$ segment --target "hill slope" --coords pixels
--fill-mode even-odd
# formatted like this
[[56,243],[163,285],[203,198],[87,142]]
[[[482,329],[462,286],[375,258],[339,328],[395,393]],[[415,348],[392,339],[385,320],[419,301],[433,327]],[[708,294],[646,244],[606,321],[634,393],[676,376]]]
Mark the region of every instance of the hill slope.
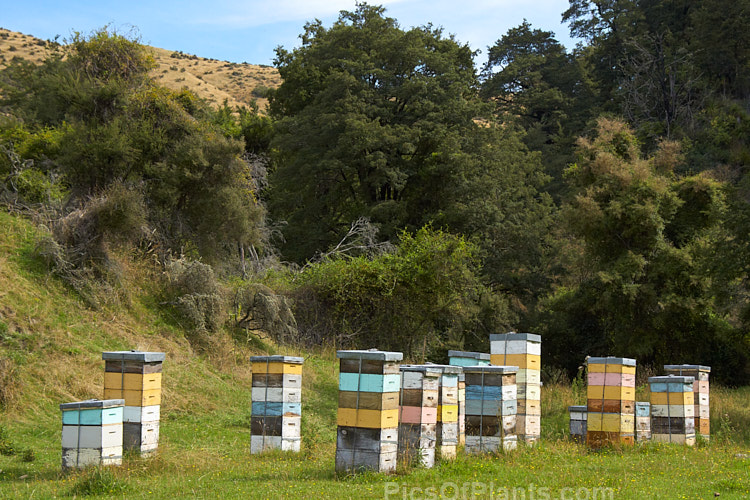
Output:
[[[231,107],[248,106],[255,100],[262,112],[268,102],[264,97],[264,88],[277,88],[281,82],[277,69],[273,67],[243,63],[235,63],[205,58],[159,48],[151,47],[157,66],[151,73],[154,79],[163,86],[176,90],[185,87],[212,103],[219,105],[226,100]],[[46,41],[24,34],[0,28],[0,70],[16,56],[38,64],[48,55],[50,44]]]

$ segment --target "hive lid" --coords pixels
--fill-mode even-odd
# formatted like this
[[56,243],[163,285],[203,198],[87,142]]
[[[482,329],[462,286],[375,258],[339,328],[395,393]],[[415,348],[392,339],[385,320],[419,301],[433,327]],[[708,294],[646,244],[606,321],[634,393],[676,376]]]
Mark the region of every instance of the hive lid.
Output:
[[519,368],[518,366],[490,365],[477,365],[475,366],[463,366],[464,374],[471,373],[480,373],[480,372],[496,374],[516,374]]
[[399,352],[380,351],[375,349],[368,350],[341,350],[337,351],[337,358],[342,359],[359,359],[368,360],[391,361],[399,361],[403,360],[403,353]]
[[541,335],[537,334],[525,333],[512,333],[500,334],[490,334],[490,342],[499,341],[503,342],[508,341],[526,341],[530,342],[541,343]]
[[124,399],[113,399],[105,400],[92,399],[83,401],[66,403],[58,405],[62,411],[82,409],[111,408],[112,407],[124,406]]
[[573,405],[575,406],[568,406],[569,412],[587,412],[589,408],[585,405]]
[[648,407],[650,406],[650,402],[642,402],[636,401],[638,402],[635,402],[636,407],[640,407],[643,408]]
[[401,372],[420,372],[427,376],[432,376],[437,377],[442,374],[442,370],[438,368],[434,365],[410,365],[401,365],[399,368]]
[[664,375],[666,376],[659,376],[649,377],[648,380],[649,383],[673,383],[692,384],[695,380],[693,376],[689,376]]
[[254,363],[257,362],[280,363],[299,364],[303,364],[305,358],[301,357],[278,355],[271,355],[269,356],[251,356],[250,361]]
[[692,371],[711,372],[711,366],[699,365],[682,364],[680,365],[664,365],[664,370],[669,371],[678,371],[683,370],[688,371]]
[[[429,363],[425,363],[429,366],[435,367],[441,370],[444,374],[457,375],[463,373],[463,367],[455,365],[448,365]],[[454,352],[456,351],[451,351]]]
[[146,363],[153,362],[163,362],[165,358],[165,352],[146,352],[132,350],[128,351],[110,351],[102,353],[102,360],[113,360],[138,361]]
[[607,357],[590,357],[586,360],[588,364],[602,364],[617,365],[632,366],[636,366],[636,360],[629,358],[622,358],[609,356]]
[[486,361],[490,361],[490,354],[486,353],[449,350],[447,355],[450,357],[461,357],[474,359]]

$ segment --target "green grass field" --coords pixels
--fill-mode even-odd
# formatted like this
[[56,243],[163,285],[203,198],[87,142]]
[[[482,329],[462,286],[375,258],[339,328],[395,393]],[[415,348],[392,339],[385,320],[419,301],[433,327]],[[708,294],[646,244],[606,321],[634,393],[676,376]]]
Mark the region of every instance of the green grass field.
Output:
[[[337,391],[337,367],[334,350],[305,351],[277,346],[254,335],[238,341],[227,334],[216,335],[208,349],[195,349],[174,318],[160,308],[148,287],[150,271],[124,260],[134,278],[128,304],[92,310],[52,277],[32,255],[38,229],[25,220],[0,212],[0,498],[225,498],[497,498],[669,498],[750,498],[750,388],[711,388],[712,440],[694,447],[649,445],[593,452],[567,439],[567,405],[583,402],[581,391],[565,385],[547,385],[543,390],[542,442],[497,456],[463,456],[430,469],[399,470],[395,475],[367,474],[337,478],[334,473]],[[148,459],[127,455],[122,466],[63,474],[60,469],[60,403],[102,396],[103,366],[101,351],[127,348],[165,351],[161,430],[158,456]],[[302,452],[249,455],[250,371],[248,356],[254,353],[280,353],[304,356]],[[637,399],[647,400],[646,388],[640,387]]]

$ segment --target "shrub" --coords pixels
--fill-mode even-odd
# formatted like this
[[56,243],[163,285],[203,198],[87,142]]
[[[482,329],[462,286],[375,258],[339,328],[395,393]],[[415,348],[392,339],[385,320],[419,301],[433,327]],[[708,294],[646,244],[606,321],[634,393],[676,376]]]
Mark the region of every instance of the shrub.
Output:
[[224,321],[224,291],[215,276],[213,268],[209,265],[182,257],[171,261],[167,264],[165,272],[168,282],[168,293],[172,304],[194,332],[213,332],[219,329]]
[[90,198],[82,207],[51,223],[50,233],[38,238],[35,252],[47,265],[50,270],[75,290],[93,308],[108,302],[114,302],[127,298],[121,285],[123,270],[112,252],[116,248],[128,248],[149,237],[143,198],[139,191],[120,184],[114,184],[99,196]]
[[17,177],[17,185],[18,193],[26,200],[33,203],[49,203],[53,201],[61,201],[63,197],[63,192],[60,185],[52,181],[53,180],[38,169],[30,168],[21,172]]
[[264,85],[258,85],[252,90],[251,94],[256,97],[260,98],[264,98],[268,95],[270,88]]
[[283,343],[297,338],[298,331],[297,323],[291,308],[290,301],[285,297],[278,294],[268,287],[261,284],[249,284],[239,288],[235,293],[233,305],[233,309],[236,313],[236,326],[253,330],[262,330],[270,335],[276,342]]
[[313,265],[304,270],[294,281],[295,316],[299,325],[301,340],[312,344],[326,342],[341,346],[403,350],[407,356],[419,355],[424,357],[456,347],[462,347],[475,331],[484,336],[502,325],[505,318],[487,314],[482,305],[483,297],[491,293],[480,281],[475,246],[461,237],[423,227],[414,236],[403,231],[396,251],[369,257],[343,257]]

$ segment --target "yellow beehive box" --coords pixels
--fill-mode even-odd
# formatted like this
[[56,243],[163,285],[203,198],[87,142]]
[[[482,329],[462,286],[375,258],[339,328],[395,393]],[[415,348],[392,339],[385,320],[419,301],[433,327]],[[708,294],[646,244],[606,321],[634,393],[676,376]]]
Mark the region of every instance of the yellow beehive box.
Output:
[[503,366],[517,366],[521,369],[525,369],[540,370],[541,362],[541,355],[521,354],[508,354],[504,355],[500,354],[490,355],[490,362],[492,365]]
[[262,374],[266,373],[271,374],[281,374],[302,375],[302,364],[293,363],[273,362],[268,363],[258,362],[254,362],[252,365],[252,373]]
[[636,370],[636,366],[631,366],[615,364],[595,363],[589,363],[588,366],[588,371],[596,373],[613,373],[630,374],[635,375]]
[[382,411],[374,410],[367,410],[348,408],[339,408],[337,418],[337,426],[344,426],[370,428],[393,428],[398,427],[399,419],[398,421],[399,410],[386,410]]
[[587,430],[598,432],[614,432],[633,433],[635,422],[633,415],[625,415],[614,413],[589,413],[587,419]]
[[444,422],[449,423],[458,421],[458,405],[438,405],[438,422]]
[[105,372],[104,381],[104,389],[144,390],[161,389],[162,373],[143,374],[135,373],[125,373]]
[[125,406],[147,406],[160,405],[161,399],[161,389],[139,390],[129,390],[105,388],[104,393],[104,399],[125,399]]
[[652,405],[688,405],[692,406],[694,403],[694,393],[690,392],[684,392],[680,393],[674,392],[670,393],[662,392],[652,392],[650,396],[650,401]]
[[589,385],[587,388],[587,399],[594,399],[616,400],[631,401],[635,401],[635,388],[631,387],[611,386],[603,386]]

